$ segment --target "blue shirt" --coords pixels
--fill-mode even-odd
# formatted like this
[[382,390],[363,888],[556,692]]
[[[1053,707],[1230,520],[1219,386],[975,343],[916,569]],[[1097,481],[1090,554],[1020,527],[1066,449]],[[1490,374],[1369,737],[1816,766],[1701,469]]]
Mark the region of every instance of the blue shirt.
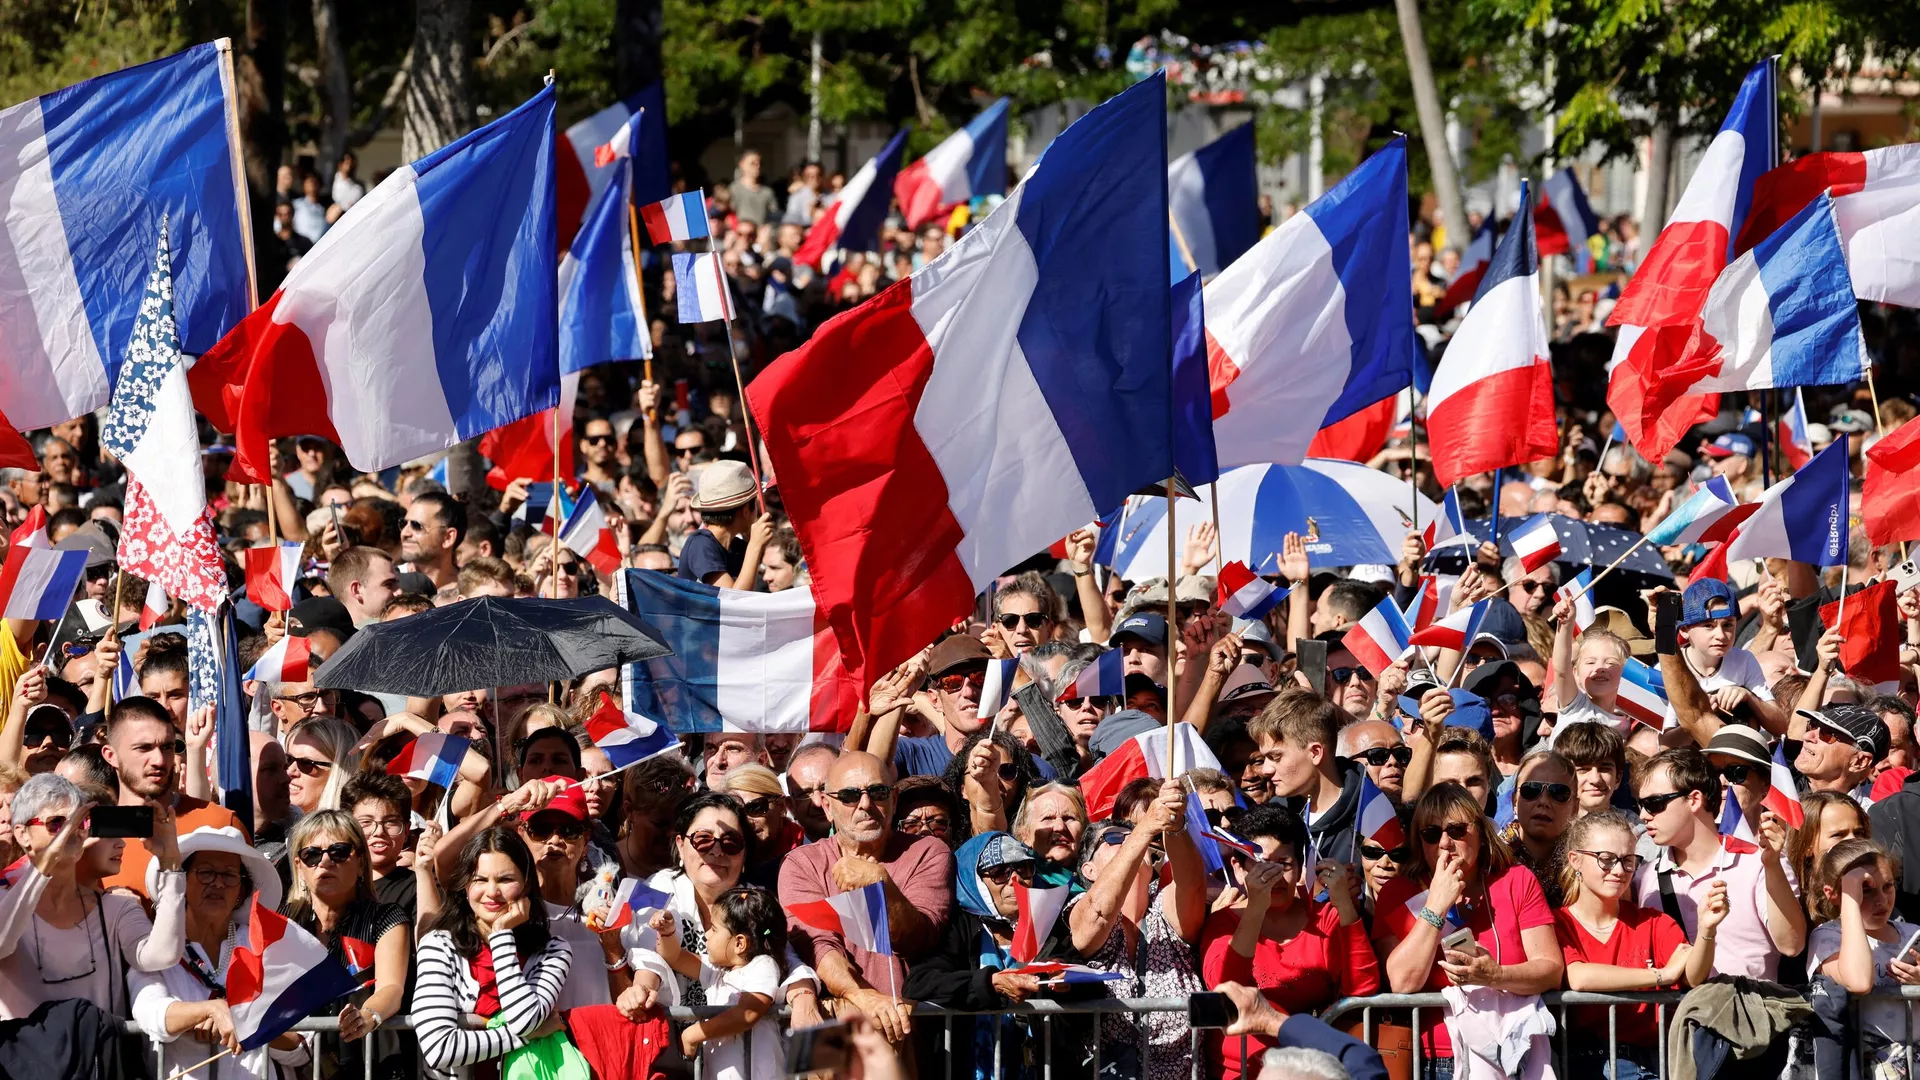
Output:
[[[914,775],[942,776],[955,755],[948,745],[944,735],[937,734],[931,736],[898,738],[895,747],[895,764],[897,773],[902,777]],[[1058,774],[1045,760],[1035,755],[1030,755],[1036,774],[1044,781],[1058,780]]]
[[678,561],[677,573],[680,578],[711,584],[714,577],[725,573],[737,582],[743,570],[747,542],[743,536],[736,536],[731,548],[724,548],[709,529],[703,527],[690,534],[684,543]]

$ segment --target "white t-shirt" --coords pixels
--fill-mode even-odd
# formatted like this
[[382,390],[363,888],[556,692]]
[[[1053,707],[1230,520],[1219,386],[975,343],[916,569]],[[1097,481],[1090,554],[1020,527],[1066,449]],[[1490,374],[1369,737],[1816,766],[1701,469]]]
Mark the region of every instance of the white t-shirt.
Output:
[[[1884,941],[1870,936],[1875,970],[1875,990],[1897,992],[1901,985],[1890,973],[1889,962],[1899,957],[1899,951],[1918,928],[1894,917],[1887,924],[1894,940]],[[1861,1003],[1861,1022],[1890,1041],[1903,1042],[1906,1038],[1907,1025],[1905,1013],[1911,1006],[1892,1001],[1871,1001]],[[1820,966],[1840,952],[1842,936],[1839,920],[1832,920],[1813,928],[1808,937],[1807,967],[1809,975],[1818,974]]]
[[[746,1035],[707,1040],[702,1047],[704,1076],[717,1080],[751,1080],[784,1075],[785,1046],[782,1032],[771,1007]],[[718,969],[702,959],[700,980],[709,1006],[733,1006],[744,993],[765,994],[777,1006],[780,1002],[781,969],[773,956],[761,954],[740,968]],[[751,1044],[751,1068],[747,1058],[749,1040]]]
[[1549,740],[1549,746],[1553,745],[1559,734],[1569,726],[1576,723],[1595,722],[1609,725],[1624,736],[1631,735],[1633,722],[1628,715],[1608,713],[1595,704],[1583,691],[1576,691],[1576,696],[1564,707],[1558,711],[1554,728]]
[[[1737,647],[1729,650],[1718,670],[1710,676],[1695,675],[1702,689],[1709,694],[1717,690],[1734,686],[1744,687],[1762,700],[1774,701],[1768,682],[1756,657],[1746,649]],[[1670,731],[1678,726],[1677,715],[1670,705],[1665,715],[1664,728]]]

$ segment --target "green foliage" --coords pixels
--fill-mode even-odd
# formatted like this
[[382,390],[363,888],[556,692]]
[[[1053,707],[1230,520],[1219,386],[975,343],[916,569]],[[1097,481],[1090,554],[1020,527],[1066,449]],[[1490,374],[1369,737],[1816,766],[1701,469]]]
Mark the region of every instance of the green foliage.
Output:
[[88,79],[178,51],[187,44],[172,0],[31,0],[7,0],[0,4],[0,108]]

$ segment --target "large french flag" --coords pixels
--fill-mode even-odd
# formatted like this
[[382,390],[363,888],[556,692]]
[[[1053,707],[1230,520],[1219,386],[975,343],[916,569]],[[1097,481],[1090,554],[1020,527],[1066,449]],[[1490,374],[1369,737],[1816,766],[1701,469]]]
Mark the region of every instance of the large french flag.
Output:
[[0,409],[16,427],[32,430],[106,406],[131,342],[162,219],[170,220],[176,262],[174,316],[185,353],[202,354],[253,309],[252,248],[230,42],[225,38],[158,60],[98,77],[0,111],[0,314]]
[[1538,253],[1543,256],[1554,255],[1572,255],[1586,251],[1588,241],[1600,231],[1598,217],[1591,208],[1584,191],[1570,168],[1563,168],[1544,180],[1542,198],[1536,211],[1536,232]]
[[261,906],[256,895],[251,901],[246,941],[234,949],[227,979],[226,996],[234,1031],[243,1051],[253,1050],[278,1037],[308,1015],[319,1012],[359,987],[359,980],[328,953],[327,946],[284,916]]
[[1738,499],[1723,476],[1714,476],[1694,491],[1691,496],[1646,534],[1647,543],[1657,546],[1683,545],[1701,542],[1705,533],[1738,507]]
[[646,621],[674,651],[670,655],[628,666],[623,673],[623,691],[628,709],[649,716],[665,716],[676,732],[733,731],[768,732],[845,731],[859,706],[860,690],[841,663],[833,632],[817,612],[813,596],[803,588],[770,593],[725,589],[647,570],[627,570],[614,576],[616,601]]
[[[1221,466],[1261,463],[1300,464],[1318,431],[1413,385],[1418,344],[1414,331],[1407,226],[1406,145],[1397,137],[1321,197],[1263,238],[1205,287],[1205,322],[1213,403],[1215,441]],[[1406,296],[1397,287],[1407,281]]]
[[788,914],[806,926],[823,932],[837,934],[848,944],[872,953],[893,956],[887,912],[885,886],[877,882],[860,888],[836,894],[821,900],[792,904],[787,907]]
[[590,738],[607,756],[616,769],[626,768],[651,758],[680,750],[679,741],[665,725],[623,709],[603,690],[599,709],[588,719],[585,728]]
[[1141,734],[1120,745],[1080,777],[1079,784],[1087,806],[1088,820],[1102,820],[1110,815],[1114,801],[1127,784],[1139,778],[1166,779],[1169,775],[1178,776],[1197,767],[1218,768],[1218,760],[1191,725],[1181,722],[1173,725],[1173,772],[1167,773],[1169,737],[1167,728],[1160,727]]
[[1413,632],[1401,611],[1390,596],[1383,599],[1344,634],[1343,644],[1368,671],[1376,676],[1408,653]]
[[980,195],[1005,194],[1007,174],[1006,149],[1008,127],[1009,99],[1002,97],[911,165],[900,170],[891,187],[909,229],[916,229]]
[[15,546],[7,552],[4,569],[0,571],[0,617],[14,619],[57,620],[65,614],[84,576],[87,554],[86,550],[61,550]]
[[[1254,124],[1250,121],[1231,130],[1205,146],[1173,160],[1167,169],[1171,221],[1181,230],[1172,250],[1176,280],[1196,270],[1209,280],[1237,260],[1260,239]],[[1186,256],[1191,255],[1192,265],[1187,265]]]
[[1164,81],[1155,76],[1096,107],[1056,138],[1021,185],[987,218],[916,274],[823,325],[806,345],[773,362],[746,391],[812,571],[814,596],[862,686],[890,670],[971,610],[974,596],[1000,573],[1172,473],[1170,284],[1166,257],[1165,173],[1140,163],[1165,159]]
[[1495,222],[1490,214],[1480,228],[1472,237],[1462,256],[1461,261],[1436,308],[1436,312],[1443,315],[1474,299],[1485,276],[1492,263],[1496,245]]
[[556,137],[555,174],[556,231],[559,250],[565,250],[584,223],[589,205],[611,179],[611,169],[598,164],[598,151],[637,115],[642,115],[632,173],[633,199],[638,204],[649,204],[665,198],[671,193],[670,158],[667,141],[667,114],[663,83],[657,81],[570,126]]
[[404,747],[387,766],[386,773],[405,778],[420,779],[450,790],[471,744],[466,738],[436,731],[419,735]]
[[835,250],[871,250],[877,245],[882,224],[890,207],[894,180],[900,169],[908,132],[904,127],[845,184],[838,198],[812,226],[794,256],[794,260],[819,269]]
[[1847,439],[1838,439],[1801,469],[1776,483],[1763,494],[1758,509],[1745,521],[1726,547],[1728,560],[1778,557],[1822,567],[1845,564],[1849,544],[1849,471]]
[[268,439],[296,434],[320,435],[342,447],[357,470],[378,471],[445,448],[556,404],[559,378],[556,336],[558,260],[554,205],[554,89],[549,85],[519,108],[390,175],[343,216],[289,274],[281,289],[195,364],[189,375],[196,406],[221,430],[236,433],[235,477],[260,477],[266,472]]
[[1541,311],[1538,264],[1526,181],[1521,182],[1521,208],[1500,243],[1488,271],[1433,376],[1427,398],[1428,428],[1436,480],[1444,486],[1474,474],[1553,456],[1558,446],[1548,334]]
[[1708,147],[1672,214],[1609,316],[1608,324],[1618,327],[1608,399],[1632,445],[1651,461],[1664,457],[1691,425],[1717,408],[1717,398],[1684,392],[1693,379],[1686,374],[1699,317],[1716,279],[1737,253],[1736,244],[1753,202],[1756,181],[1777,161],[1775,133],[1775,76],[1772,59],[1758,62],[1747,74],[1720,129]]

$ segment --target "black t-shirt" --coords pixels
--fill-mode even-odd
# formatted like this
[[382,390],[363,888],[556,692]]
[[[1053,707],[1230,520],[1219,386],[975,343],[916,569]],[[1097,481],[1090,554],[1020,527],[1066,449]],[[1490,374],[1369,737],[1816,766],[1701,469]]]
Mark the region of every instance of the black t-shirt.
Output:
[[737,582],[743,571],[746,549],[745,536],[736,536],[729,547],[723,548],[711,530],[703,527],[694,531],[685,542],[679,557],[677,573],[680,578],[707,583],[712,577],[725,573]]
[[402,910],[409,925],[415,921],[417,913],[417,885],[415,872],[404,868],[397,868],[394,872],[375,881],[373,886],[376,899],[382,904],[394,906]]

